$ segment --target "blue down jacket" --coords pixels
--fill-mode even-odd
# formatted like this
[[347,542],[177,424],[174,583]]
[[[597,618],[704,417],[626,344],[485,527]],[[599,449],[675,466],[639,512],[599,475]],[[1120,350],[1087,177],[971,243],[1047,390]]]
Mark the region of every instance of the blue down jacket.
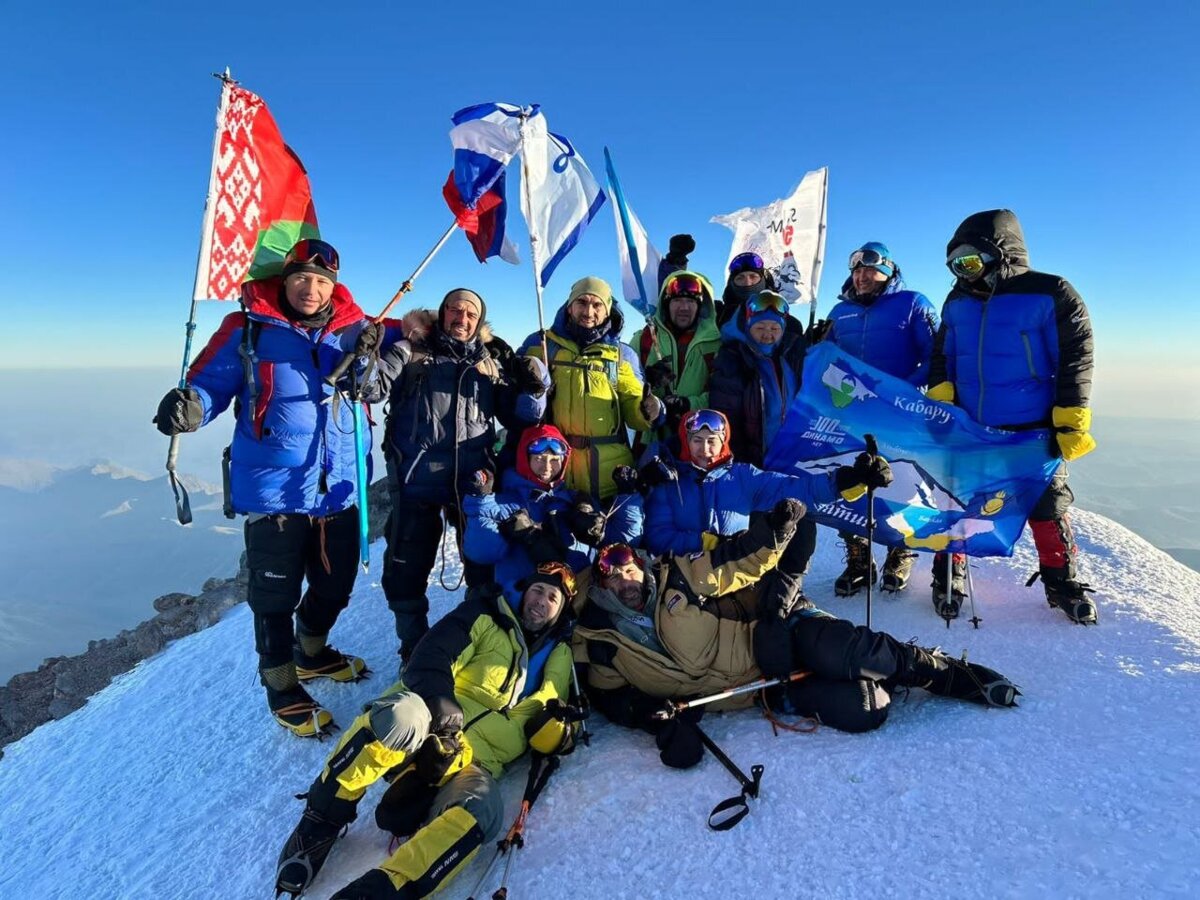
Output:
[[898,269],[880,294],[874,297],[860,298],[855,294],[851,278],[844,284],[839,301],[829,313],[830,328],[825,339],[831,341],[844,351],[873,366],[918,387],[926,386],[934,337],[938,324],[932,304],[923,294],[906,289]]
[[[219,415],[235,400],[236,419],[230,461],[232,505],[238,513],[302,513],[328,517],[355,504],[355,456],[353,414],[349,404],[324,380],[353,348],[367,318],[343,284],[334,285],[332,320],[321,329],[306,329],[290,322],[282,312],[281,279],[274,278],[246,283],[242,289],[245,312],[230,312],[191,367],[186,378],[203,403],[205,425]],[[370,433],[367,429],[364,451],[370,464]]]

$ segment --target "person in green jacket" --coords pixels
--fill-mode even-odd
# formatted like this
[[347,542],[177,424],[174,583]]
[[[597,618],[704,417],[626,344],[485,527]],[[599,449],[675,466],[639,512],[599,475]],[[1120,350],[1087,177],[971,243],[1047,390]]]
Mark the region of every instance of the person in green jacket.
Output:
[[677,271],[667,276],[663,282],[657,307],[644,328],[634,334],[631,344],[643,368],[645,382],[663,402],[666,409],[666,421],[660,428],[641,434],[641,442],[646,445],[657,439],[667,439],[677,431],[679,421],[687,411],[708,407],[708,383],[712,362],[721,344],[712,285],[703,275],[689,271]]

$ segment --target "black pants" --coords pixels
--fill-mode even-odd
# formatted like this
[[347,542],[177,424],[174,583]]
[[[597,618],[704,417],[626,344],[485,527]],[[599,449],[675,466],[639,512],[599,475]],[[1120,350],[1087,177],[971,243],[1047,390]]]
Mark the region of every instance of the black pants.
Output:
[[911,648],[884,632],[876,632],[816,610],[809,610],[791,615],[786,621],[761,621],[755,629],[755,654],[764,673],[774,678],[800,669],[812,673],[803,680],[769,692],[769,701],[792,713],[814,717],[831,727],[850,732],[861,732],[878,728],[886,721],[890,700],[890,690],[899,683],[910,666]]
[[[248,519],[244,529],[249,573],[248,602],[254,617],[255,640],[261,669],[271,668],[292,661],[294,640],[293,613],[302,630],[315,635],[328,634],[339,614],[348,604],[357,573],[359,548],[357,507],[353,507],[323,519],[303,514],[284,514]],[[302,595],[303,584],[307,578],[308,586]]]
[[438,547],[443,534],[443,509],[447,520],[458,530],[460,555],[463,565],[465,581],[468,587],[485,585],[493,579],[492,567],[471,562],[461,551],[461,514],[456,506],[405,498],[402,494],[392,492],[393,505],[388,528],[388,543],[381,582],[389,606],[395,617],[396,632],[401,644],[401,651],[406,657],[428,629],[427,617],[429,606],[426,590],[428,580],[437,563]]

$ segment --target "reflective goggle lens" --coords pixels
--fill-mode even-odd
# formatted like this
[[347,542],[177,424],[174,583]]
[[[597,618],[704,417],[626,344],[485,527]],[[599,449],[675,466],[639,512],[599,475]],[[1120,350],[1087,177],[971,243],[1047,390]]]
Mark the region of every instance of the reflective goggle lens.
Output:
[[849,269],[852,271],[859,266],[868,266],[873,267],[881,264],[888,265],[892,264],[889,260],[877,251],[870,249],[865,250],[857,250],[851,254],[849,261]]
[[977,278],[982,275],[989,261],[985,254],[973,253],[952,258],[949,262],[949,268],[957,276],[970,280]]
[[567,593],[572,595],[575,593],[576,585],[574,573],[570,568],[562,563],[557,562],[541,563],[536,568],[536,572],[541,575],[556,576],[560,577]]
[[747,301],[746,306],[749,314],[753,315],[768,311],[774,311],[785,316],[788,312],[788,302],[780,295],[769,292],[761,292],[754,295]]
[[709,409],[702,409],[689,414],[685,419],[685,431],[690,435],[705,429],[723,435],[725,431],[725,419],[719,412]]
[[623,567],[637,560],[635,551],[626,543],[609,544],[600,551],[597,561],[598,567],[602,575],[610,575],[613,569]]
[[729,265],[729,274],[735,275],[741,272],[748,271],[762,272],[765,268],[763,259],[759,254],[752,252],[747,252],[735,256]]
[[697,300],[703,296],[703,287],[699,279],[692,276],[681,276],[673,279],[667,284],[666,295],[668,299],[683,297],[693,297]]
[[546,453],[562,456],[567,455],[567,446],[563,441],[551,436],[542,436],[530,442],[527,447],[527,452],[531,455]]
[[284,264],[297,263],[317,263],[334,273],[338,272],[340,263],[338,253],[333,246],[322,240],[309,238],[301,240],[295,244],[285,257]]

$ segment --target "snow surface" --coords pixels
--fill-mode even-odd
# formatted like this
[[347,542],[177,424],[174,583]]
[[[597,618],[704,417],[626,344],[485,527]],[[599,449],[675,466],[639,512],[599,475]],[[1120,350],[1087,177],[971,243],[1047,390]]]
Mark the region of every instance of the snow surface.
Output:
[[[1012,560],[981,560],[973,573],[983,625],[978,631],[961,619],[947,631],[928,600],[928,556],[900,600],[876,598],[875,626],[970,656],[1011,676],[1025,690],[1019,710],[990,710],[913,691],[906,703],[897,698],[887,725],[870,735],[773,733],[755,712],[705,716],[708,733],[744,768],[765,763],[762,795],[744,822],[726,834],[706,829],[708,810],[737,786],[714,758],[685,773],[661,767],[650,737],[592,719],[593,743],[567,757],[530,816],[526,847],[515,860],[509,891],[514,900],[551,897],[854,897],[858,896],[1103,897],[1196,896],[1200,879],[1200,699],[1200,577],[1120,526],[1092,513],[1074,513],[1086,579],[1101,587],[1099,628],[1074,626],[1022,582],[1036,564],[1027,538]],[[334,744],[297,740],[270,721],[256,680],[249,611],[242,605],[212,628],[182,640],[120,679],[67,719],[48,724],[6,749],[0,770],[0,898],[271,898],[277,853],[302,810],[294,795],[308,786]],[[358,685],[320,684],[313,691],[343,725],[390,681],[396,661],[392,624],[378,584],[382,545],[375,545],[372,566],[333,635],[340,646],[366,656],[377,674]],[[323,898],[385,857],[389,840],[373,823],[374,786],[307,897]],[[862,621],[865,598],[834,599],[831,585],[842,564],[834,533],[823,529],[807,591],[829,610]],[[527,767],[521,761],[503,779],[509,814],[515,814]],[[464,897],[483,868],[479,858],[442,895]],[[445,614],[460,594],[430,589],[435,615]]]

